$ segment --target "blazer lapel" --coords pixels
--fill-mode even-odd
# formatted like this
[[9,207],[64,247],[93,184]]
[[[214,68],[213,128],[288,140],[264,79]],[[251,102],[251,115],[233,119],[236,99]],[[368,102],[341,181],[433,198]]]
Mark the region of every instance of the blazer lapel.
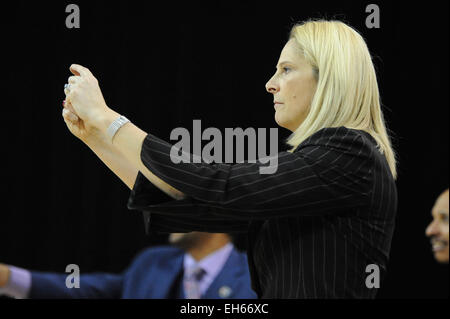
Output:
[[184,254],[181,254],[175,258],[158,264],[158,268],[155,272],[156,275],[152,282],[154,289],[152,289],[149,298],[153,298],[164,299],[170,297],[171,289],[174,285],[174,284],[178,284],[176,280],[180,274],[183,268],[183,260]]

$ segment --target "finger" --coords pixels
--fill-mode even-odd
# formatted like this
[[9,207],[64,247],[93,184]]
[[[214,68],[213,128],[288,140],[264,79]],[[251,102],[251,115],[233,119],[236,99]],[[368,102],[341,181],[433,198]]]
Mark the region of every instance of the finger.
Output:
[[76,123],[79,119],[77,115],[70,111],[68,111],[68,117],[70,121]]
[[76,86],[76,83],[69,83],[69,85],[68,86],[64,88],[64,92],[67,97],[70,93],[70,92],[74,90]]
[[64,108],[62,112],[63,116],[64,119],[69,121],[73,123],[75,123],[79,120],[78,116],[69,110],[65,108]]
[[66,123],[71,121],[69,119],[68,116],[69,111],[67,109],[63,109],[62,111],[62,115],[64,120]]
[[70,76],[68,79],[68,83],[70,83],[72,85],[76,83],[77,83],[77,81],[81,78],[78,76]]
[[66,98],[65,100],[68,101],[70,101],[73,96],[73,88],[72,86],[70,90],[66,89],[64,89],[64,91]]
[[63,118],[66,125],[71,132],[76,132],[76,125],[71,122],[71,121],[64,117],[65,118]]
[[80,65],[76,64],[72,64],[70,67],[70,71],[75,75],[84,77],[90,74],[90,71],[86,68]]
[[71,85],[70,90],[66,88],[65,90],[64,88],[64,92],[66,96],[65,101],[66,99],[66,103],[68,102],[70,103],[71,102],[74,95],[74,91],[75,87]]
[[73,106],[70,102],[70,101],[65,100],[63,104],[64,108],[68,109],[68,110],[76,115],[76,111],[74,110]]

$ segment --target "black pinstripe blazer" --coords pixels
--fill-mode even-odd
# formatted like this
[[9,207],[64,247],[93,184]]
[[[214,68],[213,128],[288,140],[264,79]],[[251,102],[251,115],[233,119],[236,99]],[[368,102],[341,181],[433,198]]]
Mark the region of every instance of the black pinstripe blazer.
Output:
[[143,211],[147,225],[154,232],[187,232],[191,231],[224,232],[244,231],[248,233],[248,256],[253,288],[260,298],[374,298],[378,289],[366,287],[366,268],[370,263],[379,266],[382,279],[386,270],[394,227],[397,204],[396,186],[385,157],[377,149],[375,140],[366,132],[339,127],[322,129],[305,140],[293,153],[283,152],[278,153],[278,169],[275,174],[261,175],[259,171],[260,163],[217,164],[173,163],[170,158],[171,145],[149,134],[143,142],[141,156],[142,161],[147,168],[160,178],[188,196],[176,202],[155,187],[139,172],[128,202],[128,208]]

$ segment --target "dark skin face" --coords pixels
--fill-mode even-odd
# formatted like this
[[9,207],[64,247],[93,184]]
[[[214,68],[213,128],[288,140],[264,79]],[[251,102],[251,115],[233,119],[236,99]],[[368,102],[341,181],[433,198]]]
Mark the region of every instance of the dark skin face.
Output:
[[426,230],[426,236],[430,238],[433,252],[436,260],[441,263],[449,263],[449,191],[448,189],[439,196],[434,205],[432,209],[432,217],[433,219],[429,225]]

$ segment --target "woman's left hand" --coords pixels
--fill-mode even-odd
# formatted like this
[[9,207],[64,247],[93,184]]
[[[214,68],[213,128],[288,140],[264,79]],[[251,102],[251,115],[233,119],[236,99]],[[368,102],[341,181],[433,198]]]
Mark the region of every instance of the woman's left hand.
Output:
[[76,114],[84,123],[84,124],[88,134],[91,129],[100,129],[104,116],[109,110],[104,99],[98,83],[98,81],[88,69],[80,65],[72,64],[70,70],[74,76],[70,76],[68,80],[69,86],[64,89],[66,96],[66,101],[71,104]]

